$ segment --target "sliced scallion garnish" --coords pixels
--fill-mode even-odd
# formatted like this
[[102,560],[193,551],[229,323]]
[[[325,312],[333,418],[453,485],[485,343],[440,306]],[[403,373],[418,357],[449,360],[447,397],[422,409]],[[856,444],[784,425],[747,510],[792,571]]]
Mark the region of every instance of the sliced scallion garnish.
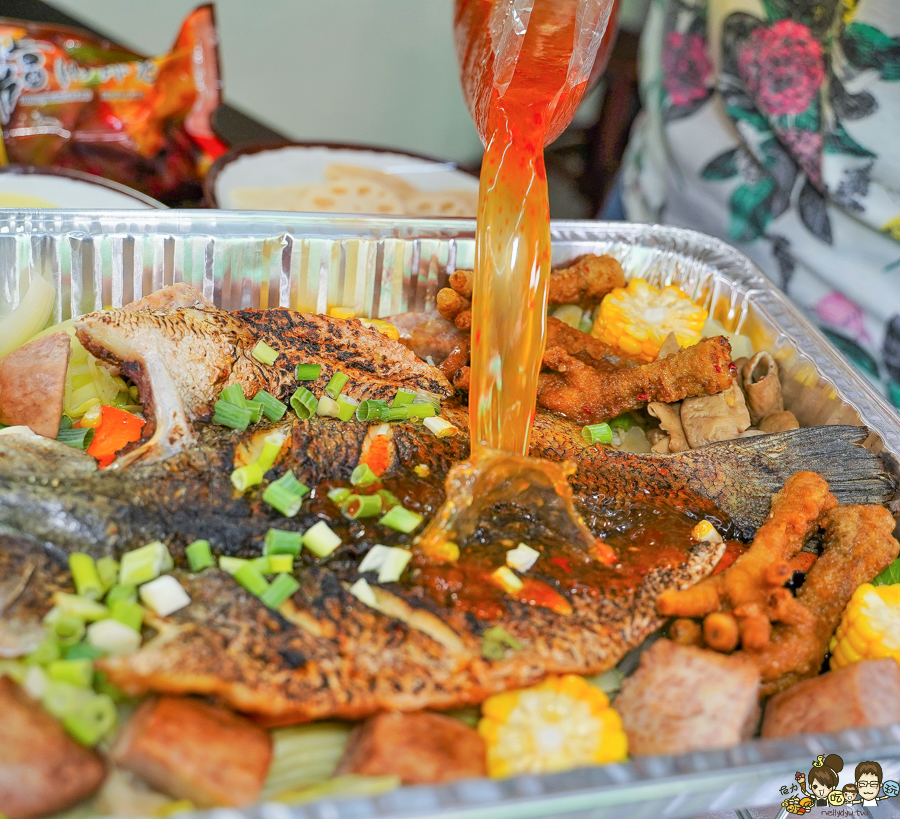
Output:
[[434,408],[436,412],[440,410],[441,406],[441,396],[431,392],[423,390],[421,390],[416,393],[414,404],[421,404],[425,403],[429,404]]
[[139,603],[124,600],[120,600],[110,607],[111,619],[115,620],[139,632],[143,624],[144,612],[143,608]]
[[424,418],[424,425],[439,438],[452,436],[458,433],[458,428],[443,418],[436,416]]
[[261,340],[256,344],[250,354],[259,362],[269,366],[273,365],[279,354],[278,352],[265,342]]
[[349,380],[349,376],[343,372],[337,371],[332,376],[325,389],[325,394],[332,399],[337,399],[344,387]]
[[299,387],[293,394],[290,400],[290,405],[295,411],[298,417],[302,420],[309,419],[316,411],[318,405],[318,401],[313,393],[304,387]]
[[357,421],[367,421],[376,419],[379,410],[387,407],[386,401],[378,399],[367,399],[360,402],[356,412]]
[[341,511],[345,518],[354,520],[361,517],[373,517],[381,514],[382,508],[382,498],[378,495],[361,495],[351,494],[342,505]]
[[70,646],[79,642],[84,636],[86,632],[86,627],[83,619],[64,614],[58,609],[54,608],[44,619],[44,625],[50,629],[52,635],[61,646]]
[[273,574],[290,573],[293,569],[294,559],[294,555],[290,554],[272,554],[268,556],[269,572]]
[[386,511],[401,504],[399,498],[387,489],[379,489],[376,494],[382,498],[383,505]]
[[259,597],[269,588],[269,584],[257,567],[248,562],[237,570],[233,576],[235,580],[252,594]]
[[305,495],[309,493],[309,488],[294,477],[293,472],[289,470],[282,477],[268,485],[263,494],[263,500],[286,517],[293,517],[299,512]]
[[141,634],[120,622],[112,619],[106,619],[92,623],[87,629],[87,643],[112,655],[135,652],[141,645]]
[[185,553],[188,560],[191,571],[197,572],[209,567],[213,567],[216,564],[211,551],[211,546],[209,540],[195,540],[185,548]]
[[409,534],[415,530],[423,521],[423,517],[417,513],[407,509],[402,506],[395,506],[388,511],[379,519],[379,523],[402,533]]
[[230,478],[232,483],[237,491],[242,493],[251,487],[262,483],[264,472],[258,461],[244,465],[232,471]]
[[90,428],[70,428],[66,429],[60,428],[56,440],[67,445],[83,450],[87,449],[92,441],[95,433],[94,429]]
[[318,401],[318,405],[316,410],[316,414],[327,417],[338,417],[340,411],[340,407],[337,401],[324,394]]
[[410,560],[412,556],[412,552],[401,548],[392,547],[383,562],[379,570],[378,579],[378,583],[394,582],[398,581]]
[[253,404],[257,404],[261,406],[263,415],[270,421],[275,422],[279,421],[283,417],[287,410],[287,405],[280,401],[265,390],[260,390],[249,403]]
[[65,682],[83,688],[88,688],[92,685],[93,673],[93,663],[88,659],[60,659],[52,662],[46,668],[47,675],[50,680]]
[[76,595],[57,591],[53,598],[53,602],[63,615],[75,617],[84,621],[94,621],[103,619],[109,616],[109,609],[100,602]]
[[231,557],[229,556],[219,556],[218,561],[219,568],[232,576],[236,571],[249,562],[247,559]]
[[296,380],[315,380],[321,375],[322,364],[301,363],[296,365],[295,376]]
[[105,601],[107,606],[111,606],[119,600],[127,600],[133,602],[137,600],[137,591],[134,585],[115,584],[109,591],[106,596]]
[[337,487],[330,490],[327,494],[328,499],[337,505],[341,505],[352,493],[351,489],[344,487]]
[[609,424],[604,423],[583,426],[582,433],[583,440],[590,446],[597,443],[608,444],[612,444],[612,430]]
[[115,703],[108,694],[97,694],[90,697],[83,703],[69,713],[61,717],[64,726],[67,732],[84,745],[92,746],[111,733],[116,726],[117,716]]
[[155,541],[138,549],[127,552],[121,556],[119,579],[119,584],[138,586],[154,579],[164,572],[173,568],[174,564],[166,546],[161,541]]
[[246,409],[246,399],[241,384],[233,384],[223,389],[219,396],[219,400],[224,401],[234,406],[242,409]]
[[260,596],[260,600],[268,607],[274,609],[280,607],[284,603],[298,591],[301,585],[290,574],[284,573],[279,573],[266,590]]
[[396,407],[384,407],[379,409],[374,419],[384,422],[391,422],[408,420],[410,416],[409,409],[410,405],[405,405]]
[[378,481],[378,477],[367,464],[361,463],[356,466],[351,474],[350,482],[354,486],[368,486]]
[[350,420],[354,417],[359,405],[358,401],[348,396],[339,395],[337,399],[338,413],[336,417],[345,422]]
[[69,555],[69,566],[73,579],[77,594],[92,600],[98,600],[102,597],[105,590],[98,573],[94,559],[87,554],[75,552]]
[[141,601],[159,616],[166,617],[190,604],[190,597],[175,577],[171,575],[164,575],[140,587],[139,594]]
[[391,404],[391,407],[396,407],[408,405],[413,403],[417,393],[403,389],[399,389]]
[[247,401],[247,410],[250,414],[250,419],[251,423],[259,423],[263,416],[263,409],[262,405],[253,401]]
[[106,556],[101,558],[96,561],[96,569],[105,593],[116,584],[119,570],[119,564],[114,558]]
[[264,553],[268,555],[287,554],[294,556],[299,555],[302,547],[302,533],[298,532],[275,529],[269,529],[266,534],[264,542]]
[[249,410],[242,407],[236,406],[227,401],[220,399],[214,403],[214,411],[212,419],[213,423],[233,429],[246,430],[251,422],[253,413]]
[[302,540],[303,546],[319,558],[324,558],[331,554],[341,543],[341,537],[334,533],[325,521],[318,521],[303,535]]
[[437,414],[435,407],[430,403],[414,403],[405,407],[409,418],[415,418],[422,419],[434,416]]

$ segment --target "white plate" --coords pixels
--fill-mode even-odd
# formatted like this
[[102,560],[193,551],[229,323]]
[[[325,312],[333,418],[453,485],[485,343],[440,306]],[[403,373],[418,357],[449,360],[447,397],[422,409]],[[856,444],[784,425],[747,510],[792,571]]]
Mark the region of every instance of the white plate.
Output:
[[233,150],[216,161],[206,178],[206,193],[211,206],[223,209],[240,209],[233,196],[234,190],[252,188],[279,188],[323,184],[329,181],[325,175],[326,167],[335,164],[348,165],[373,169],[409,183],[425,194],[448,190],[463,190],[477,195],[479,182],[476,176],[460,170],[451,162],[442,162],[405,153],[334,145],[294,145]]
[[29,166],[10,166],[0,170],[0,208],[24,209],[37,208],[124,209],[165,209],[163,204],[135,190],[103,178],[79,172],[48,168],[33,168]]

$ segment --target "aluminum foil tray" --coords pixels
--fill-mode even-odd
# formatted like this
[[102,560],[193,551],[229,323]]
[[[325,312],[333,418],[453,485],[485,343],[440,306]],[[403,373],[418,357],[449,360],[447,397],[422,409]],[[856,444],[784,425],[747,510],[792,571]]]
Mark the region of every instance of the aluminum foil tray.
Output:
[[[436,295],[452,270],[471,268],[474,255],[473,220],[354,218],[293,214],[204,211],[0,211],[0,319],[17,305],[33,275],[42,274],[58,288],[54,319],[59,321],[104,307],[119,306],[177,281],[189,282],[225,309],[286,306],[301,311],[324,311],[335,305],[354,305],[362,316],[381,317],[409,310],[433,309]],[[503,780],[469,780],[438,787],[410,787],[372,798],[321,801],[303,806],[264,804],[244,811],[216,810],[205,815],[211,819],[258,817],[269,819],[353,819],[393,817],[483,817],[494,819],[552,816],[643,819],[686,817],[709,811],[779,804],[779,788],[821,753],[840,753],[848,770],[864,758],[880,760],[887,779],[900,779],[900,723],[884,728],[748,742],[728,750],[649,758],[552,775],[524,776]],[[884,455],[895,473],[900,453],[900,417],[748,259],[721,241],[687,230],[662,226],[593,222],[557,222],[552,226],[553,262],[558,265],[584,253],[610,253],[620,260],[628,276],[640,276],[657,283],[676,283],[704,302],[727,328],[749,334],[756,347],[770,350],[781,367],[786,402],[803,424],[865,424],[872,431],[866,445]]]

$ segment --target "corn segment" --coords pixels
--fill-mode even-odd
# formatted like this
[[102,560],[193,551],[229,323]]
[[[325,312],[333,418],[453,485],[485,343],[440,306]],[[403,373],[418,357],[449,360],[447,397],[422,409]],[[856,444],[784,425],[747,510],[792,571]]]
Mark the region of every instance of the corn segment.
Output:
[[698,342],[708,315],[707,311],[696,305],[679,289],[671,285],[659,290],[642,279],[632,279],[626,288],[615,288],[601,303],[591,333],[595,337],[628,353],[642,358],[649,362],[655,360],[668,333],[674,333],[681,346],[689,346]]
[[839,626],[830,643],[830,666],[832,670],[843,668],[861,660],[891,657],[900,663],[900,584],[877,586],[863,584],[854,593],[844,612]]
[[565,675],[549,678],[535,687],[493,695],[484,702],[478,730],[487,745],[487,766],[490,777],[504,777],[527,773],[540,773],[558,771],[584,765],[602,764],[623,760],[627,752],[627,742],[618,713],[610,707],[608,697],[580,676]]

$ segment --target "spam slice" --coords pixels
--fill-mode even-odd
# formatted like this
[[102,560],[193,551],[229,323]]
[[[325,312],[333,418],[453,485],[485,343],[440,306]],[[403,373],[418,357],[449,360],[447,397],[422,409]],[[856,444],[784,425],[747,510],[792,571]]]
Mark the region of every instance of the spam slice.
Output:
[[900,665],[890,657],[860,661],[845,668],[802,681],[772,697],[765,709],[762,728],[762,737],[785,737],[808,732],[829,732],[852,728],[879,727],[900,721]]
[[660,639],[645,652],[635,673],[624,681],[621,691],[615,700],[614,707],[619,712],[628,741],[629,753],[634,756],[683,753],[688,751],[729,747],[752,736],[758,722],[760,674],[755,665],[749,660]]
[[386,712],[369,719],[352,732],[344,755],[338,767],[338,773],[376,776],[397,775],[404,784],[420,784],[444,782],[470,777],[482,777],[486,775],[486,757],[484,741],[477,731],[452,718],[428,712],[406,714]]
[[100,786],[105,776],[105,766],[98,755],[76,743],[65,731],[61,724],[8,678],[0,678],[0,811],[10,819],[31,819],[56,813],[72,806],[92,795]]
[[66,375],[70,353],[70,339],[66,332],[53,333],[28,343],[11,353],[0,361],[0,423],[8,426],[23,425],[30,427],[35,433],[52,438],[57,437],[63,406]]
[[272,751],[271,739],[265,731],[247,720],[228,711],[191,698],[167,696],[145,702],[137,710],[116,741],[111,757],[118,766],[134,773],[148,784],[176,799],[188,799],[199,807],[242,806],[257,801],[271,763]]

